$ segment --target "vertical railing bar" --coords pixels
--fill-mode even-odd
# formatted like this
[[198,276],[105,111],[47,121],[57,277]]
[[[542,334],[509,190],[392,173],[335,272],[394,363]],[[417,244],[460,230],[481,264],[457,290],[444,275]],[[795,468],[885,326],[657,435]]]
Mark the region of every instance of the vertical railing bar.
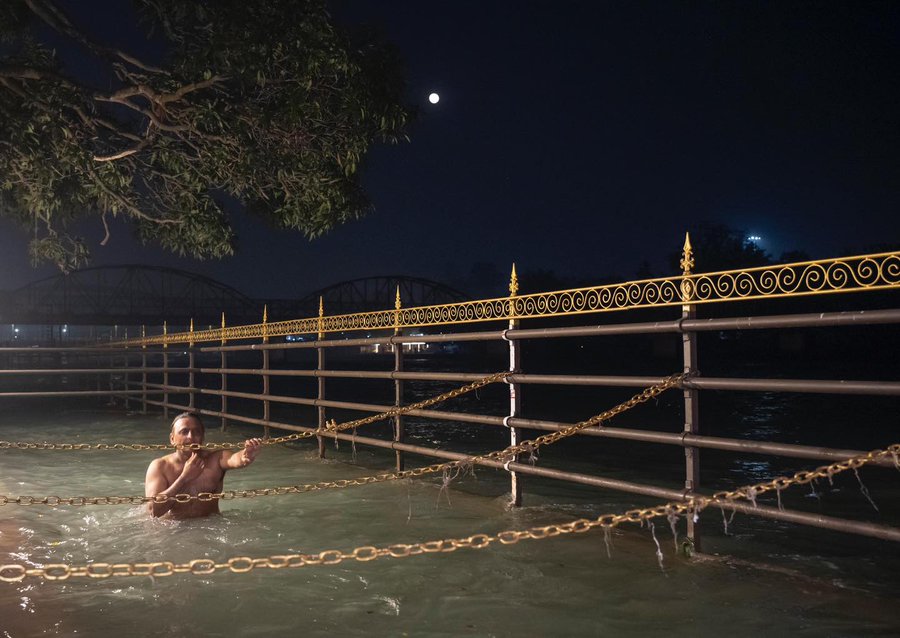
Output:
[[[162,355],[163,369],[163,385],[167,387],[169,386],[169,374],[168,370],[169,366],[168,345],[166,337],[167,333],[167,322],[165,320],[163,326],[163,351]],[[168,405],[169,401],[169,396],[167,391],[164,390],[163,401],[166,405],[164,407],[164,419],[168,419],[169,415],[169,409]]]
[[[227,390],[227,353],[223,348],[220,352],[220,369],[222,370],[220,378],[220,388],[223,392]],[[227,421],[228,397],[223,394],[220,398],[221,414],[221,431],[225,432],[227,425]],[[221,326],[222,332],[221,345],[225,345],[226,341],[225,334],[226,323],[225,322],[225,314],[223,310],[221,317]]]
[[[683,392],[684,402],[684,433],[694,435],[700,434],[699,407],[699,390],[685,388]],[[690,495],[696,492],[700,481],[699,448],[692,446],[685,446],[685,494]],[[688,376],[697,372],[698,352],[698,337],[695,331],[682,331],[683,372]],[[693,299],[695,291],[689,276],[694,265],[693,253],[688,233],[686,234],[681,263],[684,277],[681,286],[682,301],[689,302]],[[687,535],[691,552],[699,552],[701,540],[699,534],[699,526],[695,523],[693,515],[687,515]],[[682,321],[696,319],[696,304],[684,303],[682,307]]]
[[[394,350],[394,372],[402,372],[404,368],[403,361],[403,343],[392,343]],[[402,443],[405,439],[405,434],[402,414],[394,417],[394,441]],[[404,385],[402,379],[396,378],[394,380],[395,398],[394,405],[399,408],[403,405]],[[399,322],[401,306],[400,288],[398,284],[396,291],[395,306],[394,335],[398,335],[400,332]],[[400,450],[395,450],[396,471],[401,472],[404,470],[405,464],[404,452]]]
[[[269,396],[270,392],[270,375],[268,374],[270,363],[270,349],[262,349],[262,356],[263,380],[263,392],[264,396]],[[269,438],[270,435],[269,424],[271,413],[271,404],[268,399],[264,399],[263,404],[264,438]],[[262,343],[268,343],[267,324],[268,320],[267,311],[267,305],[264,305],[262,328],[263,332]]]
[[[130,375],[130,359],[128,353],[128,348],[126,345],[123,354],[123,362],[124,376],[122,389],[127,391],[129,389]],[[127,414],[130,406],[129,400],[130,396],[126,394],[124,397],[124,408]],[[128,339],[127,329],[126,328],[125,337],[126,343]]]
[[[513,330],[519,328],[519,320],[515,318],[515,304],[514,300],[518,291],[518,283],[515,265],[513,263],[509,286],[509,304],[508,313],[510,317],[508,329]],[[510,404],[509,417],[514,418],[522,415],[522,401],[521,384],[509,381],[509,392]],[[509,372],[521,372],[521,340],[509,339],[504,334],[504,338],[509,344]],[[523,477],[514,471],[510,471],[511,505],[515,507],[521,506],[523,491]],[[519,428],[510,427],[510,445],[516,446],[522,442],[523,431]],[[514,460],[519,461],[518,457]]]
[[196,393],[192,390],[195,390],[195,356],[193,336],[194,328],[194,322],[192,317],[190,323],[190,329],[191,337],[189,341],[188,362],[189,369],[188,378],[188,385],[191,391],[189,394],[189,407],[192,411],[196,408],[195,395]]
[[142,369],[141,380],[142,414],[147,415],[147,384],[148,380],[147,371],[146,334],[146,330],[145,325],[142,325],[141,330],[142,343],[141,348],[141,365]]
[[[320,296],[318,314],[318,320],[317,343],[322,342],[324,335],[324,312],[323,297]],[[317,344],[317,371],[322,372],[325,368],[325,349],[321,346]],[[324,429],[326,420],[325,407],[321,405],[317,407],[317,428],[320,430]],[[317,397],[320,401],[325,399],[325,377],[317,376]],[[325,437],[317,435],[318,454],[320,458],[325,458]]]

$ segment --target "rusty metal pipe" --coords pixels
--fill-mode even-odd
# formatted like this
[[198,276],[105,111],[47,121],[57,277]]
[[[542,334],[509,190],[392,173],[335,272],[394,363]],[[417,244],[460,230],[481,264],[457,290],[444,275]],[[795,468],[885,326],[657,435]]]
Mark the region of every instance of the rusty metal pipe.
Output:
[[686,388],[705,390],[752,391],[772,391],[785,392],[896,396],[900,394],[900,382],[887,382],[844,380],[763,379],[713,378],[695,377],[682,381],[682,386]]
[[282,343],[252,344],[224,346],[211,346],[200,348],[202,352],[242,351],[282,349],[299,349],[339,347],[352,347],[379,344],[397,344],[413,342],[455,342],[497,340],[502,339],[503,331],[488,331],[484,332],[460,333],[416,336],[404,335],[386,335],[382,336],[351,339],[316,340],[300,342]]
[[[128,390],[88,390],[84,391],[45,391],[23,392],[0,392],[0,398],[38,398],[92,396],[118,396],[131,395],[136,394],[132,391]],[[162,392],[156,392],[153,394],[159,394]]]
[[[129,368],[95,368],[51,369],[4,369],[0,370],[0,375],[49,375],[87,374],[106,373],[114,374],[117,373],[128,373],[153,372],[155,373],[167,371],[184,372],[189,372],[193,369],[187,368],[148,368],[133,367]],[[200,371],[196,367],[193,371]]]
[[[688,434],[682,434],[614,427],[591,427],[580,430],[579,435],[671,445],[796,458],[830,461],[837,461],[864,454],[861,450],[831,448]],[[289,397],[271,395],[268,400],[285,403],[365,411],[378,413],[391,410],[394,406]],[[412,410],[408,414],[425,418],[497,426],[504,426],[504,417],[434,410]],[[571,423],[515,417],[508,420],[509,426],[542,431],[557,431],[571,426]],[[221,395],[222,391],[202,389],[191,390],[182,386],[164,386],[160,384],[148,384],[148,387],[186,393],[191,391],[206,394]],[[225,396],[258,400],[261,396],[250,393],[228,392]],[[875,464],[887,467],[892,466],[892,461],[882,458]]]

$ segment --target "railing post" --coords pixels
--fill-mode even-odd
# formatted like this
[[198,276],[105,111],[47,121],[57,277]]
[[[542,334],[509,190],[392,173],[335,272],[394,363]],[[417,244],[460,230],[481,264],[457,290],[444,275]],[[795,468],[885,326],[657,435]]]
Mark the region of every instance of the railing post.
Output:
[[[693,253],[688,233],[685,238],[681,263],[683,278],[681,284],[682,320],[692,319],[696,317],[696,305],[689,303],[694,298],[695,288],[690,276],[694,263]],[[684,389],[684,433],[694,435],[700,433],[699,410],[699,391],[694,389]],[[685,446],[686,471],[685,476],[685,495],[693,495],[699,487],[700,472],[699,467],[699,447]],[[697,333],[682,331],[683,372],[687,375],[696,374],[698,357],[697,348]],[[693,515],[689,513],[687,517],[687,537],[692,546],[688,550],[694,552],[700,551],[699,526],[695,525]]]
[[[519,320],[515,318],[515,311],[514,300],[518,291],[518,283],[515,265],[513,263],[509,286],[509,301],[508,314],[510,318],[508,326],[510,330],[518,328]],[[510,408],[509,417],[514,418],[520,416],[522,411],[522,402],[521,385],[514,382],[509,382],[509,388]],[[521,342],[516,339],[506,339],[509,345],[509,371],[514,372],[521,372]],[[511,489],[511,505],[515,507],[521,506],[523,489],[522,478],[516,471],[510,471]],[[510,445],[516,446],[522,442],[522,432],[520,428],[510,427]]]
[[[268,374],[270,363],[270,352],[267,348],[262,350],[263,378],[263,396],[268,397],[270,393],[270,375]],[[270,404],[269,398],[263,398],[263,404],[264,438],[269,438]],[[262,341],[263,345],[268,343],[267,326],[268,317],[267,316],[267,304],[264,306],[262,328],[263,335]]]
[[162,356],[163,368],[163,386],[164,384],[163,399],[164,419],[168,419],[169,413],[169,399],[168,388],[169,382],[167,341],[166,337],[167,333],[167,322],[164,320],[163,327],[163,352]]
[[[324,310],[323,299],[320,295],[318,314],[318,320],[317,341],[321,342],[324,336]],[[322,372],[325,368],[325,350],[321,345],[317,345],[317,371]],[[317,397],[320,401],[325,399],[325,378],[322,376],[317,376]],[[325,407],[320,405],[317,408],[317,426],[319,430],[324,429],[325,425]],[[318,453],[320,458],[325,458],[325,440],[323,436],[317,434]]]
[[[124,374],[123,389],[126,393],[122,395],[124,398],[124,408],[127,414],[129,408],[129,394],[126,394],[129,390],[130,376],[129,372],[130,366],[130,359],[128,355],[128,347],[127,344],[124,348],[123,358],[124,356]],[[126,344],[128,340],[128,332],[126,327],[124,337]],[[111,375],[111,386],[112,384],[112,373]]]
[[189,332],[190,332],[188,357],[188,368],[189,366],[188,380],[189,392],[188,405],[191,411],[193,411],[195,407],[195,375],[194,371],[195,365],[195,358],[193,334],[194,332],[194,321],[191,317]]
[[[221,371],[220,378],[220,389],[223,393],[220,397],[221,427],[221,431],[225,432],[227,425],[227,420],[228,398],[224,393],[227,389],[227,354],[225,350],[220,350],[220,367]],[[221,336],[220,345],[224,346],[226,342],[225,333],[226,324],[224,310],[221,316]]]
[[[393,343],[394,351],[394,372],[403,372],[403,343]],[[398,284],[396,291],[395,307],[394,330],[394,336],[400,334],[400,315],[401,305],[400,288]],[[398,415],[394,417],[394,441],[399,442],[403,442],[405,438],[403,419],[402,415]],[[402,404],[404,391],[403,381],[395,377],[394,381],[395,389],[395,406],[399,408]],[[400,472],[404,470],[405,461],[403,452],[399,450],[395,450],[396,462],[396,471]]]
[[147,415],[147,382],[148,378],[147,371],[146,334],[146,328],[143,324],[141,328],[142,348],[141,358],[142,370],[141,390],[142,400],[142,414]]

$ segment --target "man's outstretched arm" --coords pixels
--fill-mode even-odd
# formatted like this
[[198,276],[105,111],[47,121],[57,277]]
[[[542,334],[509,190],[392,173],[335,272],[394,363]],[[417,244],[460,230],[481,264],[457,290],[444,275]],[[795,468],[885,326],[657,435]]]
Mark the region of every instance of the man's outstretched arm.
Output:
[[261,449],[262,444],[262,440],[258,438],[253,438],[245,441],[243,450],[236,452],[223,452],[220,463],[223,470],[232,469],[240,469],[248,466],[253,462]]

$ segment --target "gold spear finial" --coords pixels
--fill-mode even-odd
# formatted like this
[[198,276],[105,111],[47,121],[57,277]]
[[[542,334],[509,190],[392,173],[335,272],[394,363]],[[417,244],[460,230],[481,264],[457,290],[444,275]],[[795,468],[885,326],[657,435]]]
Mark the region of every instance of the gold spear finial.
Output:
[[263,316],[262,323],[263,341],[264,343],[268,342],[267,325],[268,320],[267,309],[267,304],[264,304]]
[[221,314],[221,343],[223,346],[226,342],[225,334],[226,324],[225,314],[224,311]]
[[683,255],[680,264],[682,268],[684,276],[690,275],[695,263],[693,256],[693,252],[690,240],[689,232],[686,232],[684,245],[683,246]]
[[189,347],[193,347],[194,343],[193,339],[194,327],[194,322],[193,318],[190,319],[189,330],[190,335],[189,342]]
[[319,301],[318,318],[318,338],[320,341],[323,337],[324,331],[324,309],[323,296],[320,295]]
[[163,327],[163,348],[166,349],[168,345],[166,335],[167,337],[167,321],[164,320]]
[[694,262],[692,247],[690,242],[689,233],[686,233],[682,259],[680,263],[683,271],[681,285],[681,295],[682,301],[686,303],[692,300],[694,292],[694,285],[690,277]]
[[516,270],[515,262],[513,262],[512,267],[510,280],[509,287],[510,296],[513,297],[517,295],[519,288],[518,280]]
[[400,311],[402,306],[401,302],[400,289],[399,283],[396,288],[395,304],[394,323],[394,330],[395,334],[399,333],[399,327]]

